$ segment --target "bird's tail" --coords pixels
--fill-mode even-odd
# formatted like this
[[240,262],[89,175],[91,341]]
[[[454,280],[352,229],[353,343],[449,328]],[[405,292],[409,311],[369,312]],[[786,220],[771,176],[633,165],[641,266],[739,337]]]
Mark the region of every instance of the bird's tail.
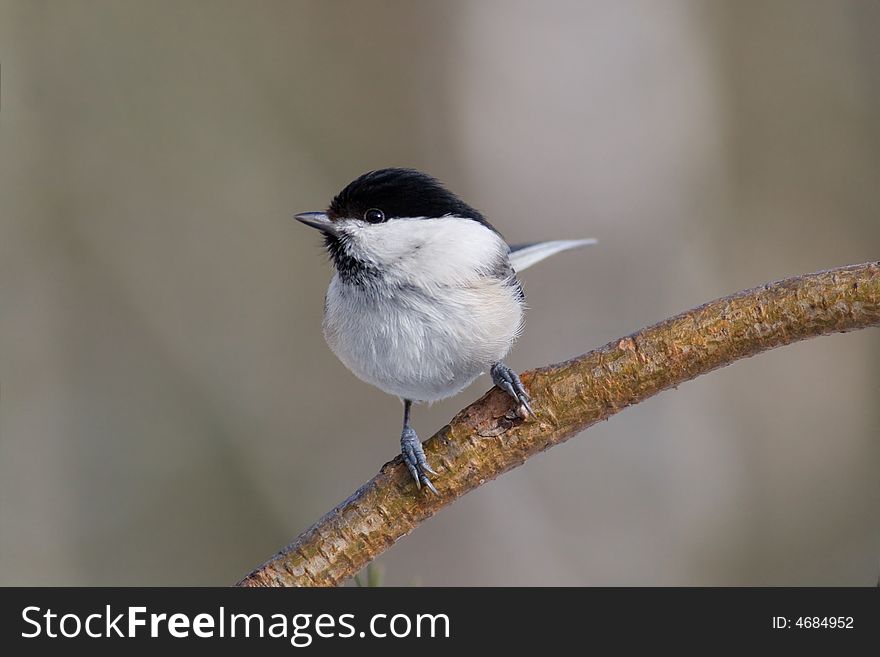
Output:
[[580,239],[576,240],[560,240],[510,246],[509,260],[515,272],[520,272],[538,262],[560,252],[598,243],[596,239]]

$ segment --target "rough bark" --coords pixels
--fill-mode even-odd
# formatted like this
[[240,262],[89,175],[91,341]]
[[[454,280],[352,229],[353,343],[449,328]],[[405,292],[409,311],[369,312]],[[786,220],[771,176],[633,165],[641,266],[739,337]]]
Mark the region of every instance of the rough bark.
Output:
[[565,362],[524,373],[521,378],[533,396],[537,418],[525,422],[514,416],[512,400],[495,388],[463,410],[424,444],[428,460],[440,475],[433,478],[440,496],[418,491],[400,457],[384,465],[378,474],[278,553],[239,582],[238,586],[333,586],[350,577],[420,523],[471,490],[632,404],[737,360],[777,347],[812,337],[880,325],[880,263],[872,262],[787,279],[718,299]]

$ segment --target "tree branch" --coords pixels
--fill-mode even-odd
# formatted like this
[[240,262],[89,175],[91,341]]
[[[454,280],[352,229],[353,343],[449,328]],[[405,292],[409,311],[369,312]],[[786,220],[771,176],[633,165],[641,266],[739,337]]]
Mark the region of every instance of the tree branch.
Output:
[[510,398],[495,388],[462,411],[424,444],[428,460],[441,475],[434,479],[440,497],[417,491],[400,457],[384,465],[380,472],[276,555],[240,581],[238,586],[324,586],[337,584],[350,577],[419,524],[466,493],[626,407],[717,368],[764,351],[816,336],[880,325],[880,262],[872,262],[787,279],[718,299],[568,361],[528,372],[521,377],[535,400],[536,419],[524,422],[514,415]]

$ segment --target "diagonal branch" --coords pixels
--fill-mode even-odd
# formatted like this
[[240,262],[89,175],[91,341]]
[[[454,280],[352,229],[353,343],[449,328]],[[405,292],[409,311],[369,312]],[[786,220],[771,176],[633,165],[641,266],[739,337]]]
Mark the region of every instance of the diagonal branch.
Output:
[[880,262],[870,262],[787,279],[718,299],[563,363],[527,372],[521,376],[536,402],[537,419],[523,423],[513,413],[511,400],[495,388],[466,408],[424,444],[429,461],[441,475],[434,479],[440,497],[418,492],[399,457],[384,465],[378,474],[263,565],[244,578],[238,586],[333,586],[348,578],[422,522],[464,494],[628,406],[715,369],[766,350],[816,336],[880,325]]

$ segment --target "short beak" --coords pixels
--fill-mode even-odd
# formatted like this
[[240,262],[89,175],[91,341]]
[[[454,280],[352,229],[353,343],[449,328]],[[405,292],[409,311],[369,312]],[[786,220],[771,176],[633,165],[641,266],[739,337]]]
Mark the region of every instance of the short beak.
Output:
[[337,233],[335,226],[325,212],[307,212],[305,213],[296,214],[294,218],[303,223],[331,235],[336,235]]

